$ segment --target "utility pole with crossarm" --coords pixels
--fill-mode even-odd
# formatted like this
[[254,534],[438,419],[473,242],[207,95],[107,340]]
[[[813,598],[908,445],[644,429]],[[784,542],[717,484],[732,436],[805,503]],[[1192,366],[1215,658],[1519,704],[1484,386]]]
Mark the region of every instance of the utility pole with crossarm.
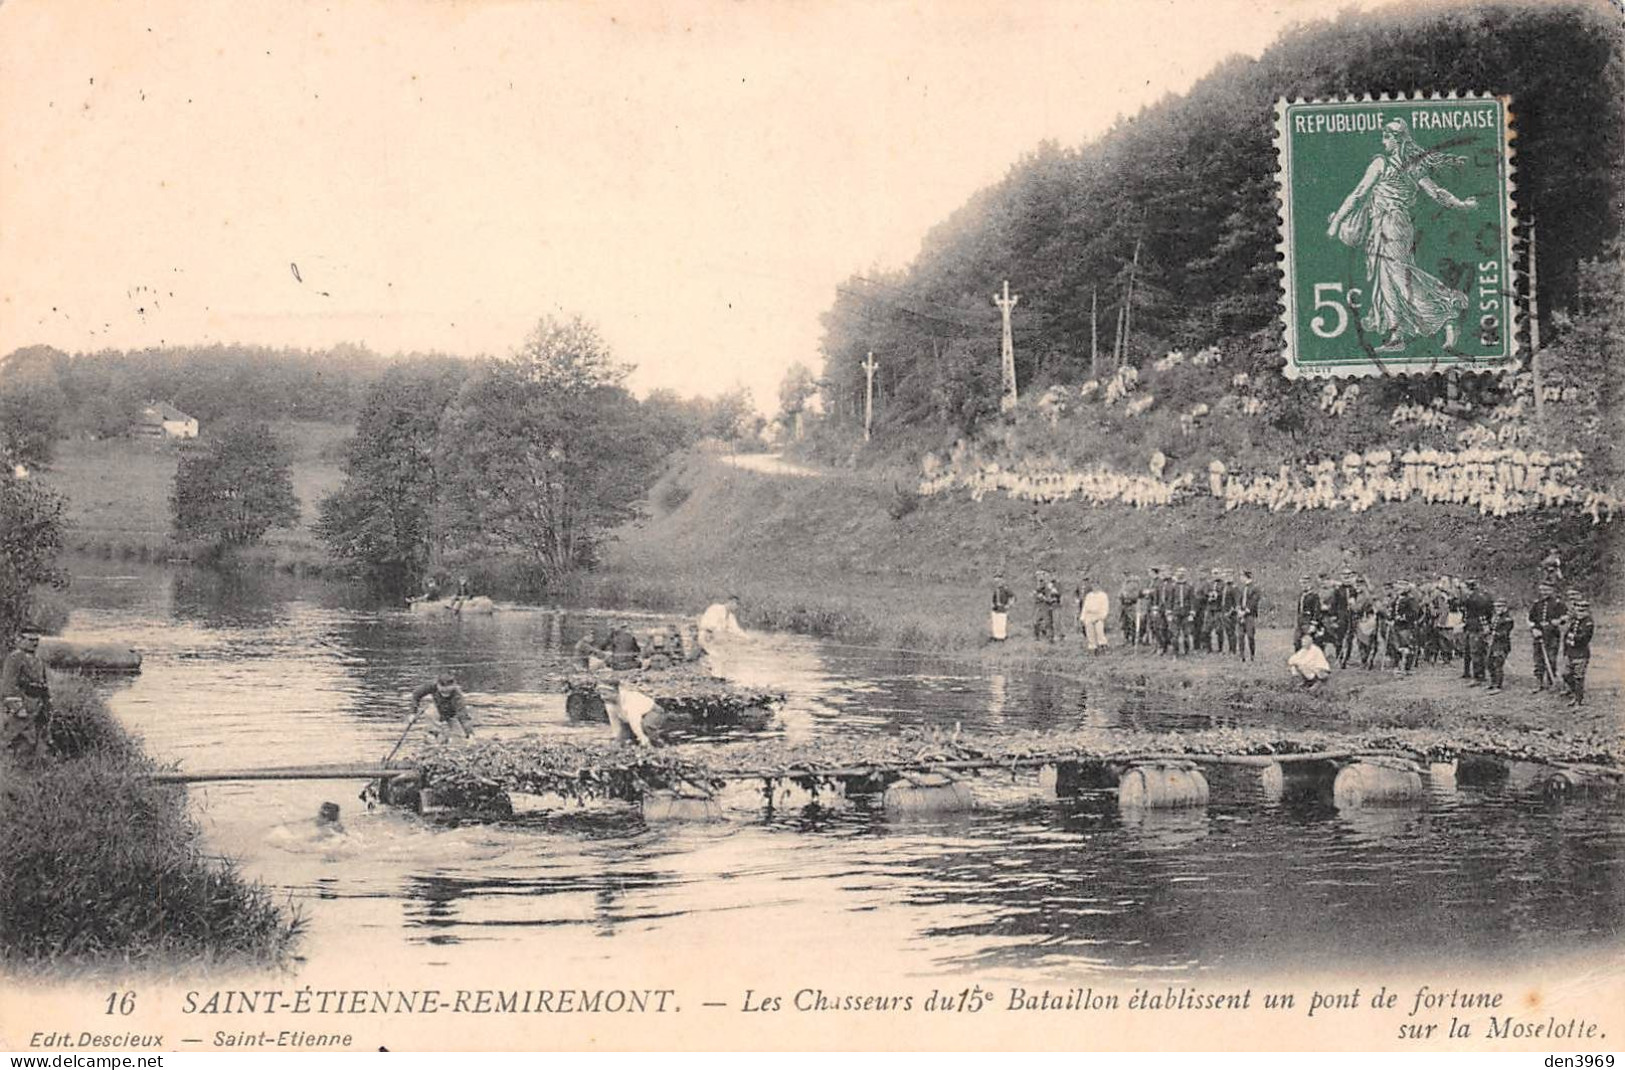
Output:
[[1002,321],[1001,364],[1003,395],[1001,402],[1001,410],[1006,411],[1013,409],[1017,401],[1017,389],[1014,359],[1011,314],[1013,309],[1019,301],[1019,295],[1010,295],[1008,280],[1004,280],[1002,297],[996,293],[993,299],[1001,311]]

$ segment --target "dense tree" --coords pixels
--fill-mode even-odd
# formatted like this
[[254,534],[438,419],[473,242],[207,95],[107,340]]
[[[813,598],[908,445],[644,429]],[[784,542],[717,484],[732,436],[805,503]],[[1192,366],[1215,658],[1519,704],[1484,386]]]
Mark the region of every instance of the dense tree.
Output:
[[548,584],[574,568],[591,564],[608,530],[636,515],[639,502],[655,477],[662,450],[623,383],[627,368],[616,363],[597,332],[585,321],[544,319],[514,358],[491,361],[465,385],[442,419],[437,464],[442,480],[444,528],[449,538],[467,546],[484,546],[520,555],[540,581]]
[[427,374],[399,368],[388,374],[370,390],[359,414],[355,434],[347,446],[343,466],[346,478],[340,489],[321,503],[316,532],[336,558],[359,565],[376,584],[396,592],[417,586],[431,562],[433,543],[433,519],[438,490],[434,461],[440,418],[462,378],[456,371]]
[[0,362],[0,451],[13,462],[31,466],[44,465],[50,461],[56,439],[61,436],[67,401],[59,384],[59,370],[67,358],[57,350],[37,345],[16,351]]
[[794,417],[804,411],[810,398],[816,394],[818,387],[815,375],[804,363],[797,361],[792,364],[781,381],[779,388],[779,410],[782,415],[793,421]]
[[288,448],[263,422],[229,424],[183,450],[176,472],[171,499],[173,523],[178,537],[228,548],[255,545],[271,528],[297,525],[300,505],[293,489]]
[[54,565],[62,544],[64,499],[34,478],[19,477],[8,464],[0,467],[0,649],[9,650],[13,639],[25,624],[33,623],[35,591],[42,586],[64,586],[67,574]]

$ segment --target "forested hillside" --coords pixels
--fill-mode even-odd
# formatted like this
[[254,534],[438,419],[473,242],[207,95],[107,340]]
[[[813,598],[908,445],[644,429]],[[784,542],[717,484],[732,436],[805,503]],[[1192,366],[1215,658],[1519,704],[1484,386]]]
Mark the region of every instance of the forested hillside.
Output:
[[[1509,4],[1355,14],[1299,27],[1256,59],[1232,58],[1207,75],[1185,97],[1164,100],[1085,146],[1041,145],[934,230],[911,266],[892,275],[856,275],[841,287],[825,318],[823,393],[830,420],[851,428],[862,419],[865,353],[876,355],[876,425],[881,443],[951,438],[973,429],[999,409],[999,314],[990,299],[1005,279],[1021,297],[1014,317],[1018,383],[1030,398],[1048,386],[1108,378],[1119,364],[1145,368],[1171,351],[1223,350],[1227,381],[1239,372],[1278,379],[1279,359],[1275,103],[1280,98],[1477,91],[1513,98],[1519,226],[1538,219],[1542,324],[1546,341],[1560,341],[1551,369],[1593,413],[1607,410],[1620,356],[1616,347],[1565,369],[1560,344],[1584,314],[1581,277],[1587,262],[1609,257],[1620,230],[1621,183],[1625,181],[1625,71],[1617,12],[1601,2],[1558,5]],[[1287,433],[1302,429],[1321,385],[1261,384],[1265,420]],[[1384,418],[1399,404],[1431,401],[1458,387],[1434,377],[1387,381],[1367,388],[1369,413]],[[1511,398],[1499,386],[1480,385],[1473,399],[1490,408]],[[1613,284],[1593,279],[1593,296]]]

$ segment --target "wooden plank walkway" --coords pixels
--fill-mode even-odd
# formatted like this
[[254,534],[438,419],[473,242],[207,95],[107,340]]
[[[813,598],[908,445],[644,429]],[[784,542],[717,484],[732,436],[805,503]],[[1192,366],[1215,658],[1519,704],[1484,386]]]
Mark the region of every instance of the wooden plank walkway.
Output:
[[167,770],[152,774],[150,779],[162,783],[188,783],[226,781],[376,779],[419,771],[413,766],[385,766],[375,761],[366,763],[272,767],[192,771],[188,770]]

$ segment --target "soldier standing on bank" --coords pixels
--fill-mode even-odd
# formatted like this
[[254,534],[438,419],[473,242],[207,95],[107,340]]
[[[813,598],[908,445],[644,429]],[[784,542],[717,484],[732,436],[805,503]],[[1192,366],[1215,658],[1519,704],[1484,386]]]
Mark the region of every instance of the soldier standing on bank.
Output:
[[1482,590],[1477,579],[1470,579],[1466,581],[1467,592],[1462,601],[1462,615],[1466,646],[1466,653],[1464,657],[1462,678],[1470,681],[1468,686],[1480,686],[1485,680],[1487,656],[1487,624],[1493,609],[1493,602]]
[[1243,661],[1251,659],[1256,661],[1256,625],[1261,605],[1261,595],[1253,583],[1253,576],[1250,570],[1242,570],[1242,585],[1236,595],[1237,607],[1236,625],[1238,654]]
[[1590,646],[1594,631],[1594,625],[1588,601],[1582,598],[1575,602],[1572,614],[1563,638],[1563,648],[1567,663],[1564,670],[1563,677],[1568,692],[1566,701],[1577,707],[1584,704],[1584,685],[1590,657]]
[[1561,599],[1555,596],[1552,584],[1543,582],[1538,585],[1539,598],[1530,607],[1528,617],[1531,633],[1536,685],[1531,694],[1557,686],[1557,673],[1556,668],[1567,611]]
[[1489,686],[1486,693],[1500,693],[1504,688],[1504,667],[1511,650],[1514,624],[1505,599],[1495,599],[1490,617],[1486,626],[1486,634]]
[[38,759],[44,757],[49,743],[51,716],[50,688],[46,667],[37,652],[41,633],[35,628],[24,628],[14,648],[0,665],[0,705],[4,706],[3,739],[4,752],[12,757]]
[[1300,636],[1313,624],[1318,624],[1321,610],[1319,595],[1314,588],[1311,578],[1307,575],[1300,577],[1300,592],[1298,597],[1295,630],[1295,636]]

